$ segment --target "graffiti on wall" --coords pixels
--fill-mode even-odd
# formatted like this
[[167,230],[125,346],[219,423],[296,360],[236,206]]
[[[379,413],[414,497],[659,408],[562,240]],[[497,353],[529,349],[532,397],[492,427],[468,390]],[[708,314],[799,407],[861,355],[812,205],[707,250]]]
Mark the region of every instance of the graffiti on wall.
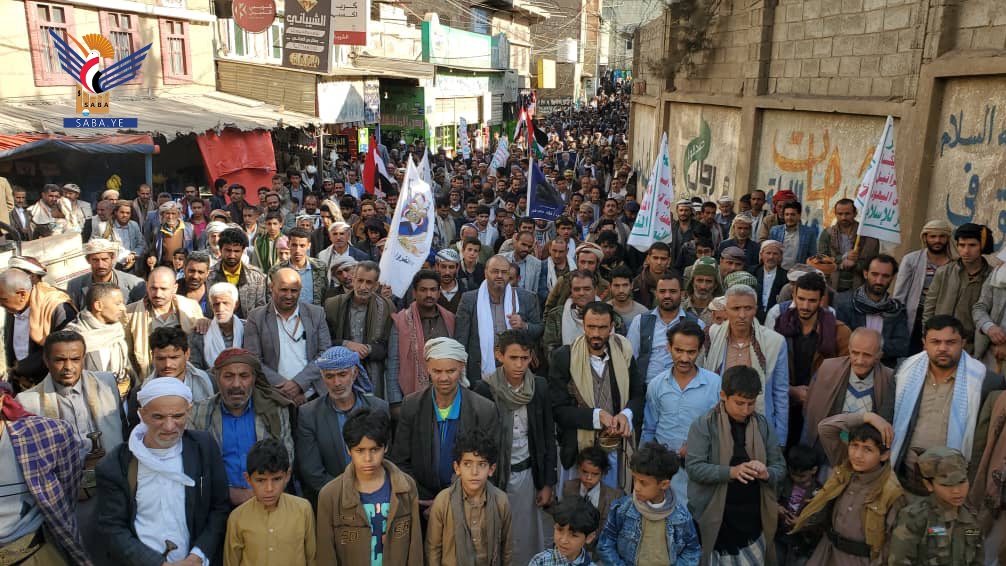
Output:
[[723,194],[732,195],[732,187],[735,176],[737,148],[741,113],[736,109],[702,105],[674,103],[671,107],[668,128],[670,160],[675,164],[672,168],[676,197],[698,196],[706,200],[714,200]]
[[884,125],[884,118],[799,112],[766,111],[764,117],[757,171],[757,187],[766,190],[769,196],[780,190],[792,190],[804,206],[803,222],[821,229],[834,223],[833,209],[834,203],[842,198],[853,198],[863,176],[868,168]]
[[1006,86],[1006,79],[956,79],[947,83],[942,111],[943,121],[938,134],[928,210],[930,217],[944,217],[956,226],[972,222],[988,225],[995,235],[997,250],[1001,249],[1006,238],[1006,116],[1006,97],[1003,93]]

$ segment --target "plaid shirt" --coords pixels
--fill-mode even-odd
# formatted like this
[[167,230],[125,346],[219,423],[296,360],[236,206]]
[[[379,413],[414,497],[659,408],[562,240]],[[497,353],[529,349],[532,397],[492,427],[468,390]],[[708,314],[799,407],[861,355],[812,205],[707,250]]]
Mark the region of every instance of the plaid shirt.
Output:
[[595,564],[590,558],[585,548],[581,550],[579,557],[574,561],[570,562],[555,548],[553,547],[534,556],[528,566],[595,566]]
[[80,543],[76,515],[77,500],[83,468],[79,442],[69,424],[61,420],[35,416],[28,416],[6,424],[16,457],[21,467],[29,491],[35,498],[46,525],[55,538],[53,542],[59,545],[69,556],[73,564],[80,566],[90,566],[91,562]]

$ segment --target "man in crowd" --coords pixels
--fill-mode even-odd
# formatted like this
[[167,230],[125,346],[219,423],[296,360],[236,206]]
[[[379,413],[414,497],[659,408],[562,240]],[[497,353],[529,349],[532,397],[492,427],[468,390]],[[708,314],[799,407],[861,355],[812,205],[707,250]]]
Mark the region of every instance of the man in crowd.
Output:
[[137,187],[136,196],[131,202],[131,218],[141,228],[145,226],[149,213],[155,210],[155,205],[152,196],[153,194],[150,186],[145,183]]
[[291,427],[293,403],[274,389],[265,378],[259,358],[247,350],[233,348],[222,351],[212,366],[218,393],[206,399],[195,401],[187,425],[189,429],[208,432],[220,447],[229,488],[229,497],[232,505],[238,506],[254,496],[248,480],[246,465],[248,453],[256,442],[267,439],[277,440],[283,444],[292,460],[294,456],[293,432]]
[[689,277],[686,276],[685,294],[681,300],[681,309],[687,314],[701,321],[706,325],[711,324],[712,316],[709,307],[715,297],[722,295],[722,288],[718,274],[718,267],[715,260],[711,257],[703,257],[694,263]]
[[764,226],[765,218],[771,214],[764,206],[766,202],[766,194],[764,190],[756,189],[749,193],[751,209],[748,212],[752,218],[751,233],[751,238],[757,243],[766,238],[761,236],[763,228],[767,237],[768,228]]
[[27,209],[27,191],[23,188],[19,186],[14,186],[12,191],[14,208],[10,211],[10,223],[23,242],[32,239],[32,224],[31,217]]
[[526,231],[514,235],[514,251],[501,254],[518,268],[520,280],[519,287],[535,295],[539,294],[540,277],[542,269],[542,263],[533,253],[535,242],[533,233]]
[[183,296],[177,295],[177,282],[174,271],[164,266],[153,269],[146,282],[146,295],[143,299],[129,304],[126,309],[126,326],[133,343],[132,353],[134,370],[141,378],[149,375],[151,368],[149,341],[150,334],[159,327],[178,327],[186,334],[193,332],[199,320],[203,320],[203,313],[198,303]]
[[698,362],[700,366],[720,375],[729,368],[735,366],[746,366],[754,368],[762,379],[763,388],[756,401],[756,410],[765,416],[780,443],[785,444],[788,435],[790,377],[787,347],[784,338],[774,331],[759,324],[756,319],[757,303],[757,292],[747,285],[736,285],[725,291],[727,320],[711,328]]
[[211,269],[205,283],[209,288],[218,283],[225,282],[236,286],[239,294],[239,299],[236,311],[237,316],[245,319],[253,309],[266,305],[268,301],[268,281],[266,275],[259,269],[242,261],[248,242],[247,238],[241,230],[236,228],[229,228],[221,231],[217,244],[220,250],[220,261]]
[[647,308],[632,298],[632,273],[627,266],[622,266],[611,272],[608,303],[612,305],[615,312],[628,327],[632,322],[638,315],[648,312]]
[[883,337],[883,363],[890,367],[896,367],[897,359],[908,356],[910,331],[904,305],[890,296],[888,290],[898,271],[897,260],[886,254],[879,254],[868,260],[862,278],[864,282],[860,287],[835,295],[834,308],[837,318],[851,328],[867,327],[881,332]]
[[308,499],[315,501],[322,488],[342,473],[350,463],[351,457],[342,435],[343,427],[351,413],[361,408],[388,413],[388,403],[364,391],[370,384],[358,355],[353,351],[341,346],[334,346],[323,352],[315,362],[321,373],[326,389],[315,399],[300,407],[297,414],[297,428],[295,436],[296,454],[295,463],[302,479]]
[[147,234],[146,250],[155,250],[159,265],[171,265],[172,257],[177,250],[183,249],[187,251],[192,251],[193,237],[191,225],[181,220],[179,204],[170,200],[158,206],[159,224]]
[[737,247],[731,247],[722,251],[719,261],[719,272],[720,280],[725,282],[728,275],[732,273],[746,271],[747,267],[747,257],[743,250]]
[[352,291],[329,299],[325,303],[324,310],[333,344],[351,349],[360,357],[370,376],[377,396],[386,399],[387,385],[385,371],[385,363],[389,355],[388,341],[392,323],[391,316],[395,311],[394,304],[380,293],[380,267],[372,261],[364,261],[357,264],[353,277]]
[[583,316],[586,305],[597,300],[594,274],[586,271],[575,270],[569,274],[570,294],[563,305],[555,306],[545,314],[544,329],[542,342],[546,356],[560,346],[571,344],[576,337],[583,335]]
[[66,330],[72,330],[80,334],[83,338],[86,349],[83,362],[85,370],[95,372],[107,372],[114,376],[120,397],[124,398],[137,378],[130,359],[129,340],[122,322],[125,317],[125,304],[121,290],[112,283],[97,283],[89,287],[84,303],[85,308],[80,311],[76,319],[66,326]]
[[[0,529],[0,540],[5,540],[4,557],[9,563],[27,566],[88,566],[92,564],[81,542],[76,514],[84,460],[81,456],[82,446],[72,425],[64,420],[32,415],[15,400],[9,382],[0,382],[0,405],[2,409],[4,426],[0,428],[0,450],[4,476],[13,479],[4,487],[17,495],[15,522],[5,521]],[[37,464],[42,461],[46,462],[45,467]]]
[[114,204],[112,201],[100,200],[96,205],[96,214],[85,221],[82,226],[81,237],[82,241],[86,243],[93,238],[101,237],[113,240],[115,239],[113,228]]
[[583,316],[584,334],[573,341],[572,345],[559,347],[550,355],[549,374],[550,392],[555,420],[559,429],[560,461],[563,468],[567,471],[574,467],[577,451],[598,444],[610,451],[611,471],[604,481],[608,486],[626,488],[628,479],[624,470],[626,440],[641,426],[646,385],[642,372],[637,371],[631,343],[614,332],[614,312],[610,305],[599,301],[588,303]]
[[301,277],[301,293],[300,302],[321,306],[327,289],[328,281],[328,267],[316,258],[309,257],[311,233],[306,229],[297,227],[290,230],[287,235],[290,249],[290,260],[280,261],[271,268],[270,274],[281,268],[291,268]]
[[77,312],[68,294],[41,281],[35,283],[25,271],[10,268],[0,273],[0,304],[6,312],[4,331],[4,346],[7,372],[6,380],[22,390],[30,388],[42,380],[47,373],[43,361],[43,346],[46,336],[66,326],[76,317]]
[[764,323],[768,311],[777,304],[778,296],[783,287],[788,283],[787,270],[780,267],[782,256],[783,247],[782,243],[775,240],[764,239],[760,245],[760,264],[753,273],[758,283],[758,320]]
[[51,334],[45,340],[43,358],[49,373],[41,383],[17,396],[17,400],[29,412],[53,419],[60,419],[70,424],[76,436],[84,463],[77,506],[77,518],[82,541],[92,557],[104,556],[105,542],[97,534],[97,488],[93,469],[107,451],[113,450],[124,441],[119,405],[119,393],[114,374],[84,370],[85,339],[75,331],[61,330]]
[[675,208],[677,220],[671,221],[672,247],[671,261],[673,261],[680,256],[683,246],[688,242],[692,241],[693,237],[692,231],[698,222],[693,219],[694,211],[690,200],[684,199],[678,201]]
[[119,245],[112,241],[101,238],[95,238],[85,243],[83,247],[85,258],[90,266],[90,273],[84,274],[71,279],[67,284],[67,291],[77,308],[81,310],[87,307],[85,299],[91,286],[97,283],[110,283],[118,287],[129,303],[139,300],[145,295],[145,284],[142,279],[128,273],[115,269],[116,258],[119,250]]
[[478,288],[465,292],[458,307],[455,337],[464,347],[467,352],[467,379],[471,387],[485,375],[494,372],[496,368],[493,348],[495,335],[507,329],[526,329],[535,341],[540,339],[544,330],[536,296],[522,289],[514,288],[507,282],[511,264],[504,256],[494,256],[486,263],[486,278]]
[[647,383],[668,367],[672,362],[672,353],[668,346],[669,331],[684,320],[691,320],[702,328],[706,325],[693,315],[687,313],[681,304],[682,282],[680,275],[666,273],[657,280],[655,293],[657,305],[652,311],[638,316],[629,327],[627,337],[632,346],[635,360]]
[[301,301],[301,276],[290,268],[273,269],[270,276],[271,304],[253,309],[249,314],[244,327],[244,347],[262,361],[262,370],[270,384],[299,405],[304,403],[313,392],[322,391],[320,372],[312,360],[332,345],[324,310],[320,307]]
[[128,271],[134,268],[136,260],[142,256],[145,249],[145,241],[139,224],[131,218],[132,208],[129,201],[122,200],[113,202],[113,215],[114,219],[112,225],[117,240],[123,251],[117,259],[117,267],[124,271]]
[[342,221],[337,221],[332,223],[328,230],[330,245],[318,253],[318,259],[330,268],[336,259],[345,256],[351,257],[358,261],[363,261],[367,259],[367,254],[350,245],[351,226],[347,223]]
[[801,218],[803,208],[800,202],[793,200],[784,203],[781,207],[781,215],[783,223],[772,227],[768,234],[768,238],[780,242],[783,246],[782,259],[780,265],[787,270],[796,264],[806,262],[809,257],[814,256],[817,252],[817,236],[815,227],[803,224]]
[[643,271],[635,278],[633,285],[633,293],[635,300],[648,308],[653,308],[654,302],[653,289],[658,278],[668,270],[671,260],[671,248],[663,242],[657,242],[650,246],[647,252]]
[[211,312],[209,304],[207,291],[208,289],[207,280],[210,270],[211,256],[206,252],[192,252],[185,258],[182,270],[182,275],[177,281],[183,296],[199,304],[204,316],[208,316]]
[[388,342],[388,352],[385,377],[387,384],[385,399],[395,407],[407,396],[429,384],[430,378],[421,352],[426,342],[432,338],[453,337],[455,328],[455,315],[440,304],[441,278],[437,271],[421,270],[413,277],[411,289],[414,300],[408,307],[391,315],[392,322]]
[[722,241],[716,249],[716,258],[720,259],[724,250],[733,247],[741,249],[745,255],[745,264],[748,268],[758,264],[759,248],[758,243],[752,239],[752,233],[753,219],[749,213],[742,213],[734,216],[732,223],[732,230],[731,237]]
[[955,232],[956,248],[960,259],[946,264],[936,271],[929,289],[926,294],[922,323],[926,328],[929,319],[937,315],[949,315],[960,321],[963,329],[962,334],[965,340],[965,349],[970,353],[974,352],[975,326],[971,308],[979,301],[984,282],[992,272],[992,267],[984,256],[995,252],[992,231],[984,225],[969,223],[958,227]]
[[501,417],[497,408],[492,402],[462,386],[468,356],[462,344],[450,338],[435,338],[427,341],[424,348],[424,356],[430,376],[430,385],[410,395],[402,403],[397,429],[389,458],[416,481],[421,508],[425,509],[432,505],[432,500],[443,489],[451,485],[454,474],[454,441],[458,434],[477,429],[483,431],[492,438],[499,438]]
[[733,223],[737,215],[734,211],[734,200],[732,196],[725,194],[717,200],[719,212],[715,216],[715,221],[719,224],[724,235],[728,234]]
[[905,305],[907,319],[912,328],[908,355],[914,355],[922,349],[922,321],[927,293],[936,272],[939,268],[956,259],[956,247],[949,244],[954,229],[946,220],[931,220],[924,225],[920,235],[923,248],[905,254],[902,258],[893,298]]
[[[159,377],[173,377],[184,383],[191,390],[194,402],[198,402],[213,396],[215,392],[214,384],[209,375],[191,363],[191,352],[187,335],[177,327],[162,327],[154,330],[150,336],[151,361],[153,366],[151,374],[146,376],[147,380]],[[135,411],[135,404],[131,404],[129,411]]]
[[175,378],[158,378],[147,382],[137,395],[141,422],[132,433],[129,441],[110,451],[97,466],[99,536],[105,539],[115,564],[181,564],[195,566],[209,562],[219,564],[230,506],[225,468],[217,444],[208,433],[185,429],[192,402],[191,390]]
[[441,279],[440,294],[438,304],[452,313],[456,314],[464,292],[469,290],[458,277],[458,271],[461,262],[461,258],[457,251],[452,248],[443,248],[437,252],[435,260],[435,267]]
[[859,236],[859,223],[856,219],[857,212],[854,201],[845,197],[836,202],[834,209],[836,220],[833,226],[822,231],[818,240],[817,252],[833,258],[840,265],[832,276],[831,285],[836,292],[845,292],[859,287],[863,282],[863,274],[870,262],[879,252],[879,241],[875,238],[867,236]]
[[[244,211],[247,205],[245,201],[245,187],[239,184],[231,184],[227,191],[230,198],[230,204],[224,210],[228,212],[231,217],[230,221],[236,224],[243,225],[244,215]],[[256,213],[256,221],[258,216]]]
[[1006,388],[1003,378],[989,370],[965,351],[964,325],[951,315],[938,314],[927,320],[924,338],[924,351],[905,360],[898,369],[895,379],[897,386],[894,407],[893,427],[894,439],[891,448],[891,461],[901,483],[906,490],[917,495],[927,495],[928,491],[918,475],[916,463],[922,450],[932,446],[945,446],[960,450],[969,461],[974,451],[983,447],[974,445],[979,413],[988,394],[992,391]]
[[265,214],[264,231],[260,231],[254,238],[253,245],[252,262],[264,271],[268,271],[278,260],[277,240],[282,236],[283,216],[281,212],[277,211],[270,211]]
[[45,184],[41,190],[40,199],[27,209],[31,220],[33,232],[40,228],[49,229],[56,233],[61,233],[66,227],[67,221],[59,205],[59,201],[61,197],[59,186],[54,184]]
[[233,284],[222,282],[210,286],[207,292],[212,318],[206,333],[193,332],[188,338],[191,352],[190,360],[193,365],[205,371],[212,368],[217,357],[224,349],[243,348],[244,322],[234,314],[239,300],[239,291]]

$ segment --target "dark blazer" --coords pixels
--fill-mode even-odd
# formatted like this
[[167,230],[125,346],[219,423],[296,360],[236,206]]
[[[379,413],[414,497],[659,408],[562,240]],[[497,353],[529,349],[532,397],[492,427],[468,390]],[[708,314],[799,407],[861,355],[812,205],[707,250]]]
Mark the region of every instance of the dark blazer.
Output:
[[776,267],[776,274],[772,286],[768,302],[763,304],[762,299],[762,291],[764,288],[764,281],[765,271],[763,265],[759,265],[755,269],[753,273],[758,282],[758,287],[756,291],[758,294],[758,308],[757,317],[763,324],[768,311],[777,304],[778,295],[783,286],[788,282],[787,276],[788,271],[780,267]]
[[287,379],[294,380],[304,392],[313,384],[319,393],[326,390],[321,379],[320,371],[314,362],[320,354],[332,345],[324,311],[321,307],[305,303],[299,304],[303,340],[307,341],[306,357],[309,364],[295,376],[282,376],[277,372],[280,356],[280,343],[276,312],[272,304],[252,309],[245,323],[243,347],[259,357],[262,362],[262,368],[270,384],[275,386],[281,384]]
[[[299,407],[295,437],[296,465],[305,490],[305,494],[311,502],[316,501],[318,492],[329,482],[342,474],[349,463],[346,457],[345,446],[337,414],[330,402],[328,392]],[[356,395],[361,398],[363,407],[383,412],[389,414],[388,402],[371,395],[360,395],[357,391]]]
[[[529,450],[532,464],[531,469],[536,489],[540,490],[546,486],[556,486],[557,482],[555,430],[547,378],[535,376],[535,391],[530,403],[526,406],[528,421]],[[474,392],[494,401],[491,388],[483,381],[479,381],[473,388]],[[498,477],[495,485],[505,485],[505,478],[503,484]],[[501,440],[504,432],[500,430]]]
[[[16,375],[30,380],[33,384],[37,384],[49,373],[43,361],[43,345],[36,343],[29,338],[28,343],[28,356],[18,362],[14,355],[13,340],[14,316],[7,311],[5,318],[4,335],[4,345],[7,367]],[[51,333],[62,329],[77,317],[77,312],[72,303],[68,302],[55,309],[51,318]]]
[[[431,500],[446,486],[440,485],[434,457],[435,416],[431,385],[406,397],[400,407],[399,420],[389,457],[401,470],[416,479],[420,500]],[[494,438],[498,438],[501,418],[495,403],[461,386],[461,405],[458,432],[475,429],[481,429]]]
[[[469,382],[472,387],[481,379],[481,350],[478,326],[477,308],[479,287],[472,290],[464,292],[456,314],[455,339],[464,346],[468,353],[467,375]],[[519,306],[518,313],[527,325],[527,332],[535,342],[540,339],[544,330],[544,325],[540,311],[538,297],[531,292],[521,289],[516,289]]]
[[[205,432],[185,430],[182,437],[183,472],[195,481],[195,486],[185,488],[185,513],[191,546],[200,548],[213,563],[220,564],[228,514],[230,510],[229,492],[222,456],[214,440]],[[100,494],[97,506],[98,532],[104,537],[114,563],[138,566],[160,566],[165,562],[162,554],[143,544],[138,538],[134,526],[136,507],[135,493],[129,483],[129,465],[134,458],[127,443],[123,443],[106,455],[96,467],[97,488]]]
[[10,224],[18,234],[20,234],[22,241],[26,241],[32,239],[33,233],[33,227],[31,221],[31,215],[26,210],[22,210],[24,217],[24,221],[20,218],[13,208],[10,212]]
[[[889,315],[883,315],[883,327],[882,331],[883,343],[883,363],[890,367],[896,367],[898,359],[909,355],[909,346],[911,330],[905,309],[903,305],[897,313]],[[833,304],[838,320],[845,323],[851,330],[866,326],[866,315],[854,307],[853,297],[856,290],[836,293]]]
[[[593,430],[593,407],[580,407],[570,391],[570,346],[564,345],[553,351],[550,357],[549,374],[550,394],[560,447],[560,464],[567,469],[574,467],[578,451],[577,430]],[[629,361],[629,399],[624,408],[631,409],[633,416],[632,423],[635,434],[638,438],[642,426],[646,392],[645,376],[640,375],[634,358]],[[611,385],[613,406],[617,407],[622,405],[614,375],[612,376]]]

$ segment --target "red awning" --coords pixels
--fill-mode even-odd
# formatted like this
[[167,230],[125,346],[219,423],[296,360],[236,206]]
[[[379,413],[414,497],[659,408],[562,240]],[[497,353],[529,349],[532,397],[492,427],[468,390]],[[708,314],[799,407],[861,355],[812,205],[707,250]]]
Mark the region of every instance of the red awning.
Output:
[[271,187],[272,177],[276,172],[275,155],[270,132],[262,130],[242,131],[232,128],[226,128],[219,135],[211,131],[197,136],[197,142],[205,163],[208,177],[211,181],[222,177],[230,184],[238,183],[246,188],[246,200],[255,205],[258,201],[258,188],[262,186]]
[[33,134],[26,133],[14,135],[0,135],[0,159],[16,156],[21,157],[37,153],[42,153],[59,149],[69,149],[89,153],[131,153],[152,154],[155,150],[153,139],[149,134],[114,134],[99,136],[77,137],[48,134]]

